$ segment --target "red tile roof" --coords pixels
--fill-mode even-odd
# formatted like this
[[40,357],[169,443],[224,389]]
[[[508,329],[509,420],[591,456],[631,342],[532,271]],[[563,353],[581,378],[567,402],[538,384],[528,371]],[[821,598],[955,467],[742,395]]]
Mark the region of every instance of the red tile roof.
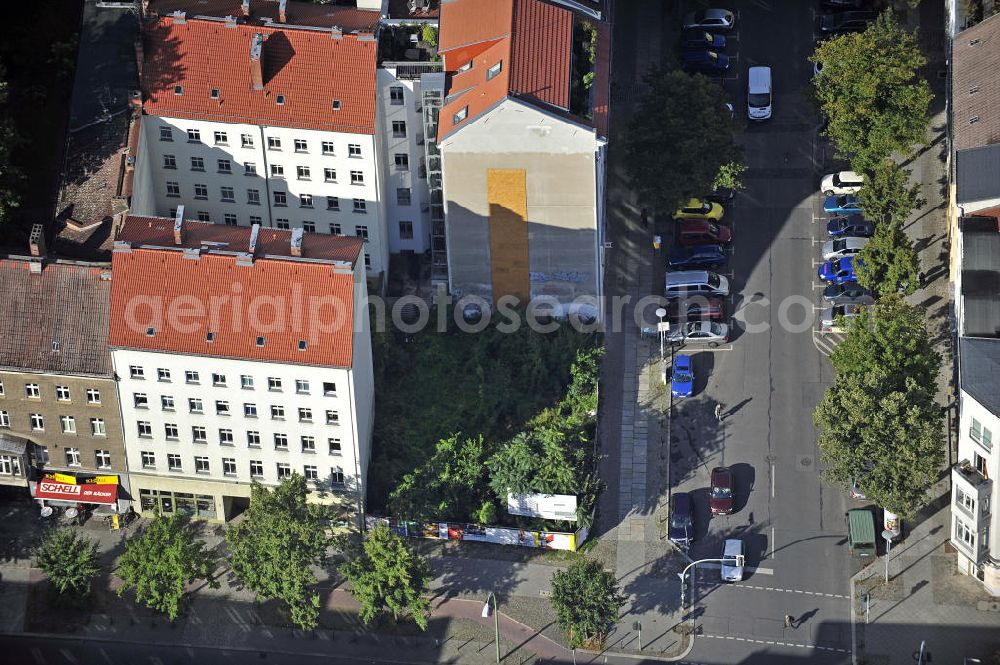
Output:
[[[197,221],[185,220],[183,224],[182,245],[175,245],[173,232],[174,220],[169,218],[155,217],[129,216],[116,239],[136,245],[197,248],[210,243],[216,250],[230,252],[247,252],[252,229]],[[347,262],[354,266],[359,258],[364,241],[360,237],[309,233],[304,233],[302,243],[302,257],[311,259]],[[262,227],[258,235],[255,256],[291,257],[290,243],[292,231]]]
[[[336,270],[330,263],[278,258],[258,258],[250,265],[240,265],[234,255],[208,249],[196,259],[186,257],[183,250],[135,246],[129,251],[114,251],[112,261],[110,346],[151,351],[323,366],[350,367],[352,362],[354,282],[353,272]],[[140,230],[142,218],[131,218],[121,233],[125,238],[147,238]],[[235,229],[244,232],[244,243],[248,242],[250,229]],[[358,239],[337,238],[354,241],[352,245],[360,250]],[[264,346],[257,346],[257,337],[264,337]],[[191,222],[193,236],[197,234],[196,222]],[[299,349],[302,339],[307,343],[305,350]],[[206,339],[209,332],[215,333],[213,341]],[[159,238],[155,232],[148,235],[149,239]]]
[[[247,19],[242,13],[242,0],[152,0],[149,10],[163,16],[171,14],[175,11],[184,11],[189,16],[208,16],[222,18],[229,16],[255,24],[262,24],[268,22],[279,22],[279,6],[277,0],[250,0],[250,15]],[[374,31],[380,22],[380,13],[376,11],[358,9],[354,7],[315,4],[310,2],[298,2],[291,0],[286,5],[287,24],[292,25],[316,27],[326,27],[339,26],[346,32],[365,31]]]
[[[452,121],[453,114],[468,105],[469,121],[508,96],[519,96],[568,112],[570,103],[570,81],[574,14],[568,10],[537,0],[453,0],[442,5],[439,51],[444,57],[446,70],[453,72],[471,60],[473,69],[453,75],[448,92],[451,100],[441,112],[441,137],[456,128]],[[487,81],[487,70],[501,60],[503,64],[501,75]]]
[[[238,23],[229,28],[224,21],[189,18],[183,22],[163,16],[144,31],[144,65],[141,78],[145,113],[163,116],[369,134],[374,133],[375,118],[377,42],[373,39],[345,33],[341,38],[333,38],[331,32]],[[262,53],[263,90],[253,90],[250,55],[251,44],[256,32],[265,37]],[[211,98],[212,89],[219,89],[219,99]],[[333,101],[340,100],[340,110],[333,110]],[[182,94],[175,94],[175,86],[182,86]],[[284,104],[277,104],[278,95],[284,96]]]

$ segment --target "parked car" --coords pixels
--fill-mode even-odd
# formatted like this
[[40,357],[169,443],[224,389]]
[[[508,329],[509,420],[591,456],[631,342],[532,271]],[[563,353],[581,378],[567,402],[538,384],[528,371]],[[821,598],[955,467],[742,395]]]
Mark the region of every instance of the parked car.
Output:
[[824,201],[824,210],[827,214],[836,215],[847,215],[861,212],[860,198],[852,194],[837,195],[827,197]]
[[[820,280],[833,284],[839,284],[845,282],[857,282],[857,276],[855,268],[854,256],[831,261],[827,261],[818,268],[818,275]],[[862,261],[858,260],[858,266],[863,265]]]
[[711,271],[703,270],[690,270],[686,271],[666,272],[664,295],[667,299],[676,298],[691,298],[697,296],[720,296],[724,297],[729,295],[729,282],[727,278]]
[[682,245],[729,244],[732,239],[732,230],[727,226],[721,225],[711,220],[686,220],[681,223],[678,233],[678,242]]
[[822,256],[824,260],[828,261],[856,254],[860,252],[869,242],[869,238],[847,237],[838,237],[824,243],[822,249]]
[[[724,205],[729,203],[735,197],[736,191],[733,189],[722,187],[714,188],[712,192],[704,196],[705,200],[717,203]],[[731,103],[726,105],[729,107],[731,117],[733,115],[733,111]]]
[[727,467],[714,467],[711,472],[710,510],[712,514],[723,515],[727,515],[732,513],[734,509],[733,491],[734,489],[733,476],[731,470]]
[[683,270],[694,268],[714,268],[724,265],[728,259],[721,245],[697,245],[688,247],[676,246],[668,258],[667,263],[668,269]]
[[692,356],[684,354],[678,354],[674,358],[671,381],[671,393],[673,397],[678,398],[690,397],[693,393],[694,379]]
[[831,284],[824,288],[823,298],[833,305],[847,305],[851,304],[866,305],[873,304],[875,299],[871,291],[862,287],[855,282],[846,282],[839,284]]
[[676,544],[683,546],[689,545],[694,539],[693,507],[690,494],[682,492],[674,492],[671,498],[671,508],[668,533],[669,539]]
[[877,13],[869,11],[846,11],[821,15],[819,21],[819,31],[826,35],[844,34],[864,31],[877,17]]
[[726,40],[725,36],[708,32],[702,29],[692,29],[684,31],[681,40],[681,47],[686,50],[712,50],[717,52],[726,49]]
[[864,177],[852,171],[841,171],[834,173],[825,175],[821,181],[821,190],[825,196],[830,196],[857,193],[863,185],[864,181]]
[[713,321],[690,321],[671,328],[666,337],[669,342],[675,344],[679,343],[690,344],[706,344],[712,348],[728,342],[729,325]]
[[830,236],[863,237],[870,237],[875,234],[875,224],[865,219],[859,214],[853,214],[851,215],[834,217],[827,221],[827,231]]
[[735,23],[735,13],[724,9],[712,8],[687,13],[684,18],[683,25],[685,29],[699,28],[700,29],[728,31],[734,27]]
[[772,83],[771,68],[767,66],[754,66],[749,68],[748,73],[747,113],[750,120],[759,121],[769,119],[772,114]]
[[720,565],[721,579],[725,582],[737,582],[742,581],[744,574],[744,561],[743,542],[739,539],[726,539],[724,543],[721,567]]
[[837,305],[824,309],[820,318],[821,329],[825,332],[837,332],[846,327],[849,320],[858,317],[863,311],[865,306],[854,304],[849,304],[845,305]]
[[682,207],[677,209],[673,214],[673,219],[711,219],[715,221],[721,220],[724,215],[724,208],[718,203],[702,199],[692,198]]
[[689,298],[680,298],[669,301],[666,307],[668,320],[672,322],[700,319],[722,320],[726,315],[725,300],[721,297],[694,296]]
[[681,61],[682,67],[685,71],[693,73],[716,74],[721,74],[728,70],[730,63],[729,58],[726,54],[705,50],[703,51],[686,51],[682,53]]

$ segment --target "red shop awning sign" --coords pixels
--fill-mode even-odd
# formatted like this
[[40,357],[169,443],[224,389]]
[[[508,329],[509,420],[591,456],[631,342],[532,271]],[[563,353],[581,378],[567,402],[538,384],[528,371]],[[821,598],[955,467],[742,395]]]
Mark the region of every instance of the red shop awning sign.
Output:
[[35,497],[39,499],[46,499],[66,501],[74,501],[86,503],[115,504],[118,485],[106,484],[71,484],[63,483],[49,479],[42,479],[37,482]]

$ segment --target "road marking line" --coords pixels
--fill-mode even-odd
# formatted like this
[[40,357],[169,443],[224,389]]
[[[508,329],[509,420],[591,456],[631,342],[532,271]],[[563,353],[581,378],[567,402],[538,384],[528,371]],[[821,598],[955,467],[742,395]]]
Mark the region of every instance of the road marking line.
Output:
[[[794,593],[822,597],[827,597],[836,599],[849,600],[850,596],[823,592],[805,590],[780,588],[767,586],[743,584],[737,584],[730,588],[735,588],[783,593]],[[706,568],[708,564],[703,564]]]
[[724,639],[742,641],[759,644],[772,645],[776,646],[779,645],[798,648],[809,649],[822,650],[836,653],[849,654],[849,650],[840,648],[804,643],[784,642],[780,643],[776,640],[766,640],[751,638],[743,638],[731,636],[716,635],[704,633],[700,633],[700,637],[715,639]]
[[771,497],[774,498],[775,496],[775,467],[772,463],[771,468]]

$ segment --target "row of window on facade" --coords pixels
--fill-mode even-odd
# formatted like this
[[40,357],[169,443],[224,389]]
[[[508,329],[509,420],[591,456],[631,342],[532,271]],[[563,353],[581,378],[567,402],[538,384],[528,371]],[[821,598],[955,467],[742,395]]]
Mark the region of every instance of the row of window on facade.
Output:
[[[22,471],[20,457],[12,455],[1,455],[0,460],[0,475],[12,476],[22,476]],[[110,450],[94,450],[94,468],[101,469],[112,469],[112,460]],[[79,448],[71,447],[64,449],[66,467],[83,467],[82,456]],[[40,464],[49,464],[48,447],[36,446],[36,462]]]
[[[224,428],[218,428],[218,445],[229,446],[235,445],[233,429]],[[207,430],[205,426],[196,425],[191,427],[192,443],[207,444]],[[315,453],[317,449],[315,437],[303,434],[300,438],[301,451],[305,453]],[[273,436],[274,450],[289,451],[289,436],[284,433],[275,433]],[[262,448],[260,431],[248,430],[246,434],[247,448]],[[327,439],[328,451],[329,455],[341,455],[343,450],[340,437],[331,437]],[[179,441],[179,430],[177,424],[167,423],[164,426],[164,435],[167,441]],[[138,437],[145,438],[152,438],[152,424],[146,421],[137,421]],[[329,424],[337,425],[336,421]]]
[[[336,156],[336,146],[333,140],[322,140],[320,144],[321,154],[327,156]],[[294,153],[309,154],[309,140],[296,138],[293,142]],[[221,146],[229,146],[228,132],[217,130],[213,132],[214,145]],[[201,133],[200,129],[186,129],[186,140],[190,143],[202,143]],[[283,149],[281,138],[274,136],[266,137],[267,149],[278,151]],[[243,133],[240,136],[240,147],[250,149],[255,148],[254,135]],[[173,142],[173,128],[162,124],[159,129],[161,141]],[[348,158],[363,158],[362,145],[350,143],[348,147]],[[393,122],[392,130],[394,134],[398,132],[405,136],[406,131],[405,122]]]
[[[267,389],[271,392],[283,392],[284,382],[280,377],[267,377]],[[308,380],[295,379],[295,394],[306,395],[311,394],[311,384]],[[201,381],[201,376],[199,371],[186,370],[184,374],[184,383],[200,385]],[[240,375],[240,388],[244,390],[254,390],[256,386],[255,379],[252,375]],[[145,380],[145,367],[137,365],[129,365],[129,374],[131,379]],[[220,373],[211,373],[211,384],[215,387],[227,387],[227,375]],[[157,368],[156,375],[156,380],[160,382],[172,382],[172,371],[167,368]],[[322,395],[335,397],[337,393],[336,383],[323,381],[322,386]],[[263,342],[258,340],[258,346],[263,346]]]
[[[960,518],[955,516],[955,539],[975,551],[976,549],[976,532],[974,526],[967,524]],[[984,550],[988,548],[988,543],[989,525],[984,525],[980,531],[979,549]]]
[[[409,157],[407,153],[394,153],[394,163],[396,170],[403,171],[409,170]],[[231,159],[217,158],[217,173],[224,175],[232,175],[233,171]],[[299,164],[296,168],[296,179],[302,181],[312,181],[312,170],[310,166]],[[190,170],[194,172],[206,172],[204,157],[192,156],[190,160]],[[323,167],[323,181],[327,183],[338,183],[337,168]],[[163,168],[176,171],[177,167],[176,156],[172,154],[163,154]],[[277,178],[285,178],[285,170],[283,165],[272,163],[270,167],[270,177]],[[244,176],[258,176],[256,162],[243,162]],[[359,185],[364,184],[364,173],[359,170],[350,170],[351,184]]]
[[[223,185],[220,189],[220,202],[227,203],[235,203],[235,188]],[[175,181],[165,181],[166,196],[172,198],[181,198],[180,184]],[[287,192],[275,190],[272,194],[275,207],[288,207],[288,197]],[[194,200],[208,200],[208,186],[204,184],[193,184]],[[247,188],[247,205],[261,205],[260,190],[253,188]],[[299,207],[314,209],[315,205],[313,194],[298,194]],[[337,212],[341,210],[339,196],[325,196],[327,210]],[[365,198],[353,198],[353,212],[367,214],[367,203]],[[352,172],[352,180],[355,173],[362,177],[359,172]],[[352,184],[361,184],[361,180]]]
[[[72,401],[71,390],[68,386],[55,386],[55,397],[57,401],[68,402]],[[31,399],[41,399],[41,393],[39,385],[35,383],[25,383],[25,397]],[[89,387],[86,391],[86,397],[88,403],[97,405],[101,404],[101,397],[99,389]],[[0,378],[0,398],[6,395],[3,381]]]
[[[211,474],[210,458],[206,456],[194,456],[194,472],[201,474]],[[184,472],[181,455],[169,452],[166,456],[167,471]],[[236,458],[221,458],[222,475],[234,477],[238,475]],[[149,470],[156,470],[156,454],[151,451],[140,451],[142,468]],[[331,467],[330,472],[330,483],[335,487],[343,487],[345,483],[343,471],[340,467]],[[264,478],[264,463],[259,460],[249,460],[249,475],[254,478]],[[318,467],[314,465],[303,465],[303,475],[306,479],[314,482],[318,481]],[[291,464],[282,462],[277,462],[276,467],[278,480],[291,476]]]
[[981,445],[988,451],[992,451],[992,434],[991,430],[983,426],[981,422],[975,418],[971,418],[970,437],[975,441]]
[[[59,415],[61,433],[71,435],[77,435],[77,428],[75,416],[65,415]],[[45,432],[45,419],[43,414],[37,413],[30,413],[28,419],[28,426],[32,431],[41,432]],[[89,418],[90,428],[90,432],[92,436],[107,436],[105,420],[101,418]],[[11,428],[11,423],[9,412],[5,410],[0,410],[0,428]]]

